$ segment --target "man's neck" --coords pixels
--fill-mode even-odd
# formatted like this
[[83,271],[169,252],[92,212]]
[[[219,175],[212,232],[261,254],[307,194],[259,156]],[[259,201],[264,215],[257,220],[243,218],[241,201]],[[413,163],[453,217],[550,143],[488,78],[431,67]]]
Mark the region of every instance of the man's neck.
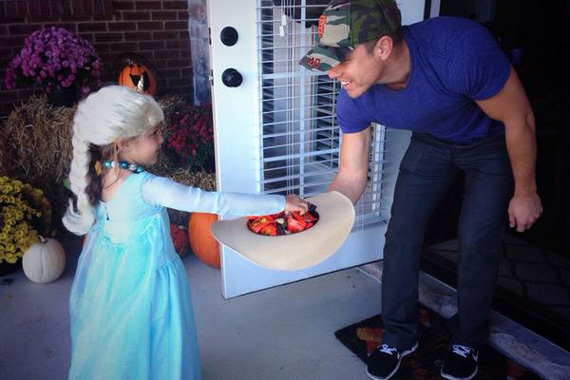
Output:
[[407,86],[411,71],[411,63],[409,50],[405,41],[401,41],[403,42],[393,51],[393,55],[386,78],[383,82],[389,88],[393,90],[401,90]]

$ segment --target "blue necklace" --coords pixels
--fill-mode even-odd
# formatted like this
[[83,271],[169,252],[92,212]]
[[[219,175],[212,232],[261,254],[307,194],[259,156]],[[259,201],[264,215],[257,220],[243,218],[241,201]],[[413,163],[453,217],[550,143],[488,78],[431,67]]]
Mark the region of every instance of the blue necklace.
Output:
[[106,169],[114,168],[119,164],[122,169],[126,169],[136,174],[140,173],[144,171],[144,167],[125,161],[120,161],[120,163],[116,161],[106,161],[106,160],[101,163],[103,163],[103,167]]

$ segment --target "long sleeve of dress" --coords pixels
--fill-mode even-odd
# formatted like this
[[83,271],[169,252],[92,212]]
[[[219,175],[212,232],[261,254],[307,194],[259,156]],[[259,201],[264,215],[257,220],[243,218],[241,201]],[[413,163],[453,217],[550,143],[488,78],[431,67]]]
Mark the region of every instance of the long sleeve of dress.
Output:
[[199,212],[221,214],[228,214],[233,216],[256,215],[265,215],[283,211],[285,204],[285,197],[280,195],[260,195],[225,192],[214,192],[204,191],[198,188],[186,186],[166,178],[150,175],[141,184],[142,199],[147,203],[154,206],[161,206],[187,212]]

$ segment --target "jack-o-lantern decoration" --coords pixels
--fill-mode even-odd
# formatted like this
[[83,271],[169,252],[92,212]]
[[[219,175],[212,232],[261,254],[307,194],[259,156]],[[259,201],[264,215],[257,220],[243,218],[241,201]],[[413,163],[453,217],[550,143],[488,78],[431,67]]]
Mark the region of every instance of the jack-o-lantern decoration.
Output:
[[140,92],[152,95],[156,95],[156,89],[157,85],[155,76],[148,64],[143,63],[144,59],[139,58],[134,54],[129,57],[124,57],[122,68],[119,73],[118,80],[119,85],[130,87]]

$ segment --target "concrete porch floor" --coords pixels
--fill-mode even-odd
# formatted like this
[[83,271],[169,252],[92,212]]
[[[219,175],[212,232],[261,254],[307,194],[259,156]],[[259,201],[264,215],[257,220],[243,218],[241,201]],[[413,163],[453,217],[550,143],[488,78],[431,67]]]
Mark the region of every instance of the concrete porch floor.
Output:
[[[380,313],[380,288],[378,283],[356,269],[350,269],[228,300],[222,299],[220,271],[205,265],[192,254],[183,258],[191,288],[204,380],[244,380],[248,379],[271,380],[320,380],[325,379],[366,380],[365,365],[335,338],[334,332],[342,327]],[[0,282],[13,278],[11,285],[0,285],[0,380],[66,380],[70,357],[68,298],[78,256],[78,244],[67,244],[67,267],[61,278],[50,284],[36,284],[29,281],[22,271],[0,278]]]
[[[369,379],[365,373],[365,365],[333,336],[336,330],[380,313],[380,275],[382,268],[378,263],[370,264],[359,269],[354,268],[228,300],[222,299],[220,271],[205,265],[192,254],[183,259],[191,286],[204,380],[342,380],[362,380]],[[68,298],[79,250],[77,241],[67,243],[68,261],[63,277],[50,284],[35,284],[27,280],[22,271],[0,278],[0,380],[36,380],[66,379],[69,362],[69,331]],[[497,313],[491,316],[493,325],[492,345],[507,356],[523,365],[531,368],[545,379],[570,379],[570,354]],[[446,317],[454,312],[454,290],[427,275],[422,274],[420,291],[422,303]]]

